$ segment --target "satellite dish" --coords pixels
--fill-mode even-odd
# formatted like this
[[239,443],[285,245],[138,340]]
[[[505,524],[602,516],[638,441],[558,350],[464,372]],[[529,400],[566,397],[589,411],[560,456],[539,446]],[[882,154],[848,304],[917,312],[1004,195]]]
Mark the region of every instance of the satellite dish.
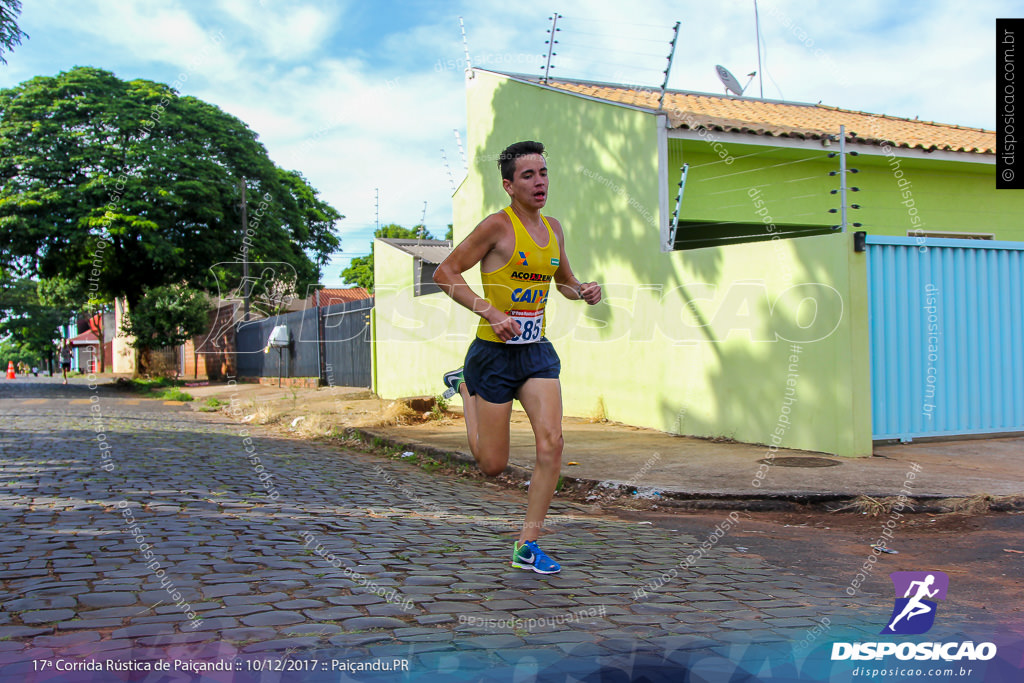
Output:
[[715,67],[718,77],[726,89],[727,94],[730,90],[731,91],[738,96],[742,96],[743,90],[735,76],[727,69],[723,66],[717,64]]
[[[731,72],[723,66],[717,64],[715,67],[718,77],[726,89],[726,93],[731,92],[738,96],[742,96],[746,86],[740,86],[739,82]],[[751,81],[754,74],[752,72],[751,77]],[[750,81],[747,82],[749,86]]]

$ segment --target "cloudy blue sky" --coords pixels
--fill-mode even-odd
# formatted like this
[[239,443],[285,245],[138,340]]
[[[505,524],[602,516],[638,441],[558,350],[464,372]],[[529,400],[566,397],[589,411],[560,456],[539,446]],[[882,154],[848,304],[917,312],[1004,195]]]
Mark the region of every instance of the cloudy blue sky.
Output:
[[[465,139],[464,56],[458,17],[465,21],[470,59],[474,66],[521,73],[540,73],[552,8],[562,14],[554,76],[659,86],[674,22],[682,24],[669,88],[722,93],[713,66],[723,63],[744,83],[757,64],[753,0],[723,0],[718,7],[699,0],[563,0],[546,9],[535,3],[313,0],[25,0],[20,24],[30,37],[0,65],[0,88],[83,64],[108,69],[124,79],[141,78],[170,83],[182,72],[188,75],[181,92],[213,102],[254,129],[278,166],[300,170],[341,213],[342,250],[325,272],[325,285],[340,286],[339,272],[351,256],[365,254],[376,221],[375,188],[380,188],[380,223],[417,224],[427,201],[426,226],[440,237],[451,220],[451,181],[441,159],[444,149],[455,184],[465,175],[454,131]],[[1024,2],[943,0],[834,2],[823,0],[759,0],[765,97],[994,129],[995,17],[1024,16]],[[746,94],[760,93],[756,79]]]

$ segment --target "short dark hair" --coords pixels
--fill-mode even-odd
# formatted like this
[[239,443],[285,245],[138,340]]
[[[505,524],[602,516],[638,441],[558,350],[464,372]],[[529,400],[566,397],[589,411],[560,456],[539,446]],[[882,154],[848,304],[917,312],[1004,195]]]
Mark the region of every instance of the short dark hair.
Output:
[[504,150],[499,157],[497,162],[503,179],[511,181],[514,177],[514,173],[517,159],[524,156],[536,154],[544,155],[545,149],[542,143],[534,141],[521,141],[511,145]]

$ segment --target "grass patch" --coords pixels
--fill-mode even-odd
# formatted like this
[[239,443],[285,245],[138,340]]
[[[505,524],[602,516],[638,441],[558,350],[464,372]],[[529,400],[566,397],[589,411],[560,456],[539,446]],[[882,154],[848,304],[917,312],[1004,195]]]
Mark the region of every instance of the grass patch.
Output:
[[330,436],[334,431],[334,426],[331,422],[331,416],[315,413],[308,416],[304,419],[298,422],[295,429],[301,435],[312,438],[318,438]]
[[192,401],[193,397],[179,389],[185,382],[181,380],[174,380],[163,377],[145,379],[141,378],[118,378],[115,384],[118,388],[125,389],[144,397],[163,400]]
[[274,409],[269,402],[252,399],[248,402],[253,411],[255,424],[270,425],[280,422],[283,418],[283,414]]
[[356,421],[350,426],[357,427],[382,427],[409,424],[415,422],[419,415],[407,405],[399,401],[393,401],[382,410],[375,414],[366,416],[365,418]]
[[199,408],[199,412],[216,412],[223,406],[229,405],[229,403],[216,398],[217,397],[208,397],[203,406]]
[[194,400],[192,396],[176,387],[171,387],[164,390],[155,397],[159,399],[167,401],[178,401],[189,402]]
[[442,468],[443,466],[441,462],[433,458],[427,457],[417,464],[428,473],[432,473]]

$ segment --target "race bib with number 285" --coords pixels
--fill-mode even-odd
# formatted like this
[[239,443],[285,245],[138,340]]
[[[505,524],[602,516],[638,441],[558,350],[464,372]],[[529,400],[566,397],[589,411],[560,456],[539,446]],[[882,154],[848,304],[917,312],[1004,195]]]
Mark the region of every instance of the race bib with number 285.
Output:
[[520,324],[520,334],[512,338],[505,343],[509,344],[520,344],[533,343],[540,340],[543,326],[544,311],[518,311],[514,310],[509,312],[509,316]]

